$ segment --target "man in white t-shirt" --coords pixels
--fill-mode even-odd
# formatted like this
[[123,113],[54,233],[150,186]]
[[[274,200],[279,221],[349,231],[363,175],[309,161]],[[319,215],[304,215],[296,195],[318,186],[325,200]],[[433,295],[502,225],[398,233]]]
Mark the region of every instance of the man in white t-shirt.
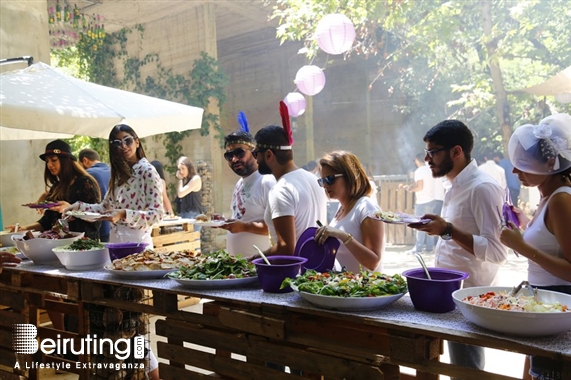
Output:
[[482,164],[478,165],[478,169],[484,172],[489,175],[500,185],[502,189],[506,189],[507,185],[505,170],[494,161],[493,158],[487,158],[492,156],[488,154],[483,156]]
[[268,255],[293,255],[297,240],[308,227],[315,227],[317,219],[324,222],[326,218],[326,204],[327,200],[324,190],[318,185],[316,175],[297,167],[293,159],[292,145],[286,131],[281,127],[273,125],[263,128],[255,134],[256,148],[253,152],[258,161],[258,171],[262,174],[272,174],[278,183],[270,190],[268,205],[265,212],[265,221],[268,226],[272,240],[272,246],[264,252]]
[[[434,200],[434,179],[431,171],[424,161],[424,154],[420,153],[415,156],[414,162],[417,167],[414,173],[414,184],[410,185],[404,186],[404,190],[415,193],[415,204],[414,209],[415,215],[420,216],[433,213],[435,205]],[[416,252],[420,253],[424,250],[428,252],[432,252],[434,248],[435,240],[425,232],[417,230],[416,235],[416,243],[414,249],[407,253],[412,253]]]
[[276,182],[274,177],[270,175],[263,175],[258,172],[258,164],[252,154],[252,150],[256,145],[254,137],[250,133],[240,130],[225,136],[225,150],[224,157],[232,171],[241,177],[236,184],[233,192],[231,205],[232,213],[231,222],[220,227],[227,230],[227,250],[232,255],[240,255],[244,257],[254,256],[257,252],[253,246],[255,245],[263,250],[270,248],[270,240],[267,226],[264,221],[264,214],[268,200],[269,192]]

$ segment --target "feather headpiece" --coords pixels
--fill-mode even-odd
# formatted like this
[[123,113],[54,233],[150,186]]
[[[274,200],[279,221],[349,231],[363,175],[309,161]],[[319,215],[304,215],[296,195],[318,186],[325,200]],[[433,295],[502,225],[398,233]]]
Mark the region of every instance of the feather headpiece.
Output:
[[289,114],[287,106],[283,101],[280,101],[279,107],[282,120],[282,124],[284,129],[286,132],[288,137],[288,141],[290,146],[294,143],[293,135],[291,127]]
[[238,122],[239,123],[241,127],[240,130],[247,133],[250,133],[248,122],[245,113],[242,111],[240,111],[237,116]]

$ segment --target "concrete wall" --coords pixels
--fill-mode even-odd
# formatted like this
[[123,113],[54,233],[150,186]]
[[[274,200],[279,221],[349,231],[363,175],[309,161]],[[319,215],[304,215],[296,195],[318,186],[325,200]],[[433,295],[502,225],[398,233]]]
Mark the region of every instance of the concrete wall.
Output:
[[[38,220],[38,216],[35,211],[21,206],[21,204],[35,201],[44,190],[43,178],[44,162],[37,157],[43,152],[49,140],[34,140],[32,141],[0,141],[0,202],[2,209],[4,225],[18,223],[25,224]],[[48,30],[47,5],[45,0],[19,0],[17,1],[0,1],[0,58],[10,58],[30,55],[34,57],[34,61],[50,63],[49,51],[50,47]],[[0,66],[0,70],[5,71],[26,68],[26,62]]]

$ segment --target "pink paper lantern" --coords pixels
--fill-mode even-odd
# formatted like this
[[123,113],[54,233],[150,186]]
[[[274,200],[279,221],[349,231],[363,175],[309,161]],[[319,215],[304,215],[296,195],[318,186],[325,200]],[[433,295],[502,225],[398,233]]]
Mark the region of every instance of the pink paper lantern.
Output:
[[300,116],[305,112],[306,108],[306,102],[305,97],[300,93],[296,92],[288,93],[284,99],[284,102],[288,108],[288,112],[291,117],[296,117]]
[[299,90],[301,92],[306,95],[311,96],[315,95],[321,91],[324,87],[326,82],[325,74],[323,72],[319,67],[312,65],[306,65],[299,69],[296,75],[294,82]]
[[346,52],[352,47],[356,34],[354,26],[350,19],[346,16],[342,14],[329,14],[321,19],[317,26],[315,34],[317,39],[318,46],[324,51],[330,54],[340,54]]

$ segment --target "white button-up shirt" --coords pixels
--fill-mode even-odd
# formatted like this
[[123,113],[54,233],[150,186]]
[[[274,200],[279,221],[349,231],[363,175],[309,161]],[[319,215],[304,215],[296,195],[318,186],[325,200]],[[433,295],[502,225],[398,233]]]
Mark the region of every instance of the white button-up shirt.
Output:
[[446,191],[442,213],[442,217],[456,228],[473,235],[473,246],[474,254],[469,253],[454,241],[439,239],[435,263],[436,267],[440,267],[468,272],[471,276],[463,283],[465,287],[494,285],[499,267],[507,260],[507,251],[505,246],[501,244],[499,237],[501,226],[501,208],[503,203],[504,191],[492,178],[479,170],[474,159],[451,181],[444,180]]

